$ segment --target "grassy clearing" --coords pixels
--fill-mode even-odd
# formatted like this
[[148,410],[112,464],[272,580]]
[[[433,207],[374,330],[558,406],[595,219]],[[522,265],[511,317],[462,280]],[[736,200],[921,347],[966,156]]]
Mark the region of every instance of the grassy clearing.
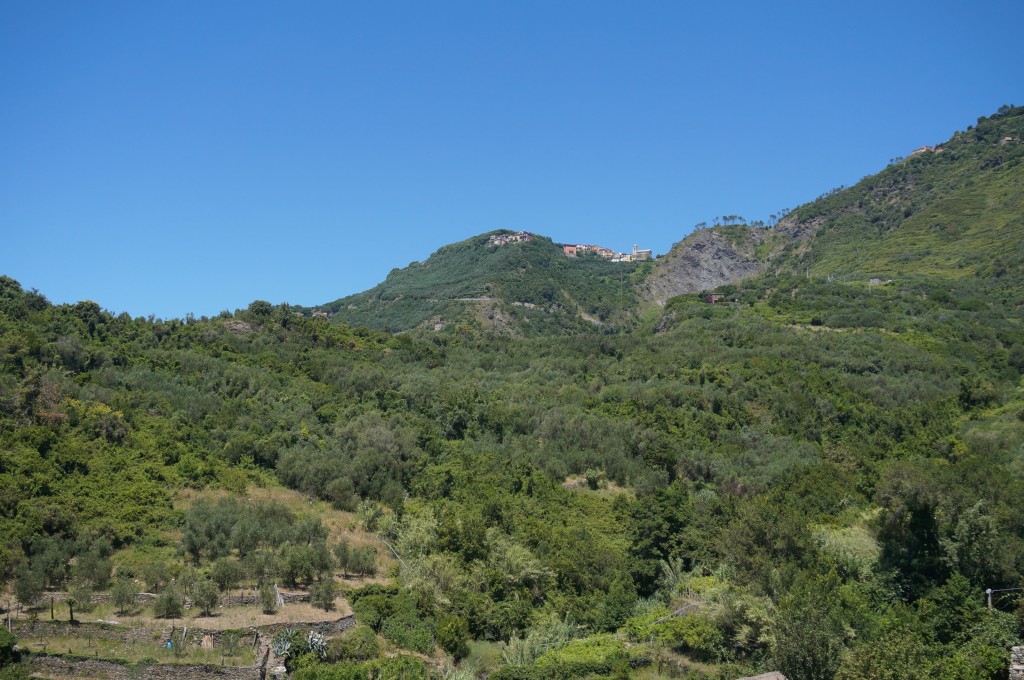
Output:
[[565,478],[562,485],[565,489],[578,493],[592,494],[609,499],[614,499],[617,495],[625,494],[631,499],[635,497],[635,490],[620,485],[612,480],[602,479],[597,489],[591,489],[585,476],[579,475],[574,476],[570,475]]
[[[1024,165],[996,172],[983,184],[962,186],[943,195],[925,189],[927,181],[906,189],[916,204],[914,213],[901,221],[899,229],[879,231],[870,223],[866,215],[847,216],[844,229],[828,230],[819,240],[816,260],[811,268],[812,273],[819,276],[836,272],[859,273],[863,276],[921,276],[958,278],[976,275],[979,268],[989,265],[992,243],[1004,243],[1007,250],[1019,243],[1020,216],[1024,201],[1024,195],[1019,188]],[[938,183],[947,169],[937,166],[921,173]]]
[[667,678],[711,677],[719,677],[721,670],[719,666],[694,660],[682,654],[664,649],[654,651],[651,665],[633,671],[630,676],[635,680],[659,680]]
[[498,642],[479,641],[475,640],[469,642],[470,653],[463,663],[467,667],[477,669],[482,672],[489,672],[498,668],[502,664],[501,651],[501,646]]
[[869,526],[878,513],[863,513],[853,525],[844,527],[824,526],[818,526],[813,530],[823,549],[843,559],[848,563],[866,572],[877,562],[881,549]]

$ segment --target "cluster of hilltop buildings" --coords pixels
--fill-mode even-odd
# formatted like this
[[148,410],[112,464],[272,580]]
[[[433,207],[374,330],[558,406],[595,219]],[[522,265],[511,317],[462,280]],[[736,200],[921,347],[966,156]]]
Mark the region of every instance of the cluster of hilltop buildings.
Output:
[[523,242],[532,240],[533,236],[534,235],[529,232],[521,230],[513,234],[507,234],[493,235],[488,238],[488,246],[501,246],[513,243]]
[[573,245],[566,244],[562,246],[565,255],[571,257],[576,257],[580,255],[593,254],[610,260],[613,262],[635,262],[653,259],[652,249],[639,249],[637,245],[633,246],[632,253],[620,253],[601,246],[581,244]]
[[[622,253],[601,246],[585,244],[562,244],[564,254],[569,257],[591,254],[616,262],[635,262],[653,259],[652,249],[639,249],[637,245],[633,246],[632,253]],[[514,233],[508,233],[490,236],[488,240],[488,246],[502,246],[512,243],[531,241],[535,235],[523,230]]]

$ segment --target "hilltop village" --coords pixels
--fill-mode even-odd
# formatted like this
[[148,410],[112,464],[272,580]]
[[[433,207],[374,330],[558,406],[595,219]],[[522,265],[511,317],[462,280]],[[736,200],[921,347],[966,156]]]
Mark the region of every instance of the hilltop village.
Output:
[[[653,259],[652,249],[640,249],[634,244],[632,253],[621,253],[602,246],[587,244],[561,244],[564,254],[568,257],[576,257],[581,255],[592,254],[609,260],[613,262],[633,262],[644,261]],[[515,243],[530,241],[535,236],[531,233],[521,230],[515,233],[495,235],[491,236],[488,241],[488,245],[497,247]]]

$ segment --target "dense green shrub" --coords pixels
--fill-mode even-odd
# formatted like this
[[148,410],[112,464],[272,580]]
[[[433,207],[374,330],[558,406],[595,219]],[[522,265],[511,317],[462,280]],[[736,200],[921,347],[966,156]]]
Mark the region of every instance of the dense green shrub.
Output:
[[432,621],[428,619],[422,619],[411,613],[402,612],[393,615],[385,619],[381,626],[381,634],[390,641],[403,648],[426,654],[432,653],[435,645],[435,629]]
[[331,611],[334,607],[336,597],[338,592],[337,585],[332,578],[327,578],[313,584],[310,588],[310,593],[311,603],[315,606],[327,611]]
[[547,675],[543,669],[531,666],[503,666],[487,677],[492,680],[545,680],[551,676]]
[[712,659],[722,651],[724,640],[722,633],[714,622],[703,616],[697,615],[685,615],[671,618],[658,625],[656,635],[659,640],[678,651],[692,654],[698,658]]
[[568,678],[581,677],[590,674],[607,675],[624,662],[627,666],[629,658],[623,641],[609,635],[603,635],[570,642],[547,651],[536,660],[535,664],[547,677],[558,678]]
[[299,668],[291,677],[295,680],[366,680],[368,671],[360,664],[352,663],[334,663],[329,665],[319,664]]
[[131,578],[119,576],[111,589],[111,599],[120,614],[123,615],[135,606],[140,590],[137,584]]
[[219,591],[216,584],[207,577],[203,577],[196,582],[191,591],[191,596],[194,604],[199,607],[203,615],[208,616],[217,605],[219,601]]
[[346,631],[342,636],[331,639],[328,648],[328,659],[334,661],[350,660],[361,661],[369,660],[378,657],[382,648],[372,629],[365,625],[358,625]]
[[261,610],[264,614],[272,614],[276,612],[277,608],[277,596],[274,585],[268,581],[263,581],[259,587],[259,598]]
[[216,560],[212,565],[210,571],[210,577],[217,585],[222,592],[236,587],[246,577],[246,571],[243,565],[237,560],[222,557]]
[[18,656],[14,649],[17,643],[15,636],[4,628],[0,628],[0,669],[18,662]]
[[438,645],[458,661],[469,655],[468,641],[470,636],[467,621],[461,617],[453,615],[443,615],[437,621],[436,639]]
[[173,584],[167,586],[159,595],[153,606],[154,615],[158,618],[180,618],[183,614],[184,610],[183,603],[183,596],[180,590]]
[[427,675],[427,668],[425,663],[420,659],[411,656],[399,655],[398,656],[382,658],[363,663],[363,668],[370,673],[372,677],[387,678],[397,680],[419,680]]

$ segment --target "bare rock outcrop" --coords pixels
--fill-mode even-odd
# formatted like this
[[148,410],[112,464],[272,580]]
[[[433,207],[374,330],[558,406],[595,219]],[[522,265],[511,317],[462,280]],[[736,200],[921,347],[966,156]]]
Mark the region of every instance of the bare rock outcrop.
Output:
[[742,280],[763,273],[767,266],[767,259],[758,259],[757,250],[772,234],[771,230],[752,228],[735,229],[727,231],[711,228],[696,231],[674,245],[668,254],[659,261],[656,271],[651,274],[643,284],[642,298],[664,304],[669,298],[688,293],[693,293]]
[[728,284],[733,284],[764,273],[772,260],[782,254],[788,246],[797,245],[797,254],[812,242],[824,220],[821,215],[800,221],[792,212],[770,228],[736,225],[699,229],[675,244],[667,255],[657,261],[655,270],[641,285],[639,292],[642,299],[664,304],[668,299],[679,295],[709,290]]

